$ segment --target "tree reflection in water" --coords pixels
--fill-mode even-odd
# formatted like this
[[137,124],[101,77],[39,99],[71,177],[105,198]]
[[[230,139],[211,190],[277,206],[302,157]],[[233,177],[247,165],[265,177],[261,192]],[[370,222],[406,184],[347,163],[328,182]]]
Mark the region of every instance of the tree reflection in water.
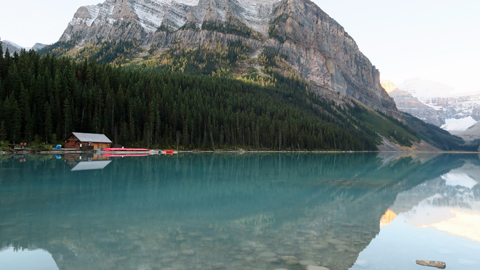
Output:
[[[350,268],[380,230],[380,220],[389,209],[398,214],[416,205],[414,201],[424,200],[423,195],[410,203],[395,203],[398,195],[421,187],[427,181],[437,179],[467,164],[479,165],[478,155],[421,155],[409,156],[368,153],[344,154],[182,154],[171,157],[158,156],[113,159],[107,165],[95,170],[70,171],[79,157],[60,159],[48,156],[27,156],[24,163],[13,157],[0,157],[0,204],[0,242],[4,247],[27,248],[41,248],[51,253],[60,269],[288,269],[305,269],[307,265],[319,265],[333,270]],[[478,185],[473,188],[473,195],[478,202]],[[94,157],[83,157],[91,162],[104,160]]]

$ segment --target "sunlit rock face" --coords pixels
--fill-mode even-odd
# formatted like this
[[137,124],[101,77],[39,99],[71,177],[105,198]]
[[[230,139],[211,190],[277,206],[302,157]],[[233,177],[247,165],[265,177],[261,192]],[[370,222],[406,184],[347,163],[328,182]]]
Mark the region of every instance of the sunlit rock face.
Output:
[[390,93],[396,89],[399,89],[389,80],[383,80],[381,81],[381,85],[385,90],[386,92],[390,94]]
[[[359,50],[357,45],[340,24],[331,18],[312,2],[305,0],[270,0],[266,1],[212,0],[109,0],[95,6],[80,7],[62,36],[60,41],[74,41],[78,46],[90,42],[125,39],[135,39],[146,48],[155,45],[161,51],[178,43],[187,48],[196,48],[200,45],[220,41],[225,43],[230,40],[247,42],[257,52],[251,56],[255,59],[265,47],[272,48],[286,56],[288,64],[304,78],[312,82],[314,90],[319,94],[334,99],[340,103],[344,97],[354,98],[377,110],[394,115],[397,110],[394,102],[380,85],[379,72]],[[225,34],[220,31],[210,31],[202,30],[204,23],[213,23],[243,28],[258,34],[255,39],[239,34]],[[191,30],[193,25],[201,31]]]

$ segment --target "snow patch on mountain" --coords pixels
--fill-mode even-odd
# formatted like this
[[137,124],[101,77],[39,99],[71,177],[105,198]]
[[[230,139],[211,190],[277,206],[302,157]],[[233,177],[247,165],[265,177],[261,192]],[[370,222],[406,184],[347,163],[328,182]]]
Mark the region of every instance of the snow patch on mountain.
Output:
[[444,121],[447,123],[440,128],[447,130],[448,131],[465,131],[477,123],[477,121],[470,116],[467,117],[459,119],[447,119]]
[[262,1],[252,0],[244,0],[242,1],[238,1],[239,6],[241,6],[244,11],[241,14],[243,18],[247,21],[250,27],[259,32],[265,32],[269,29],[265,29],[268,27],[268,14],[270,13],[274,3],[281,1],[282,0],[266,0]]
[[424,104],[427,106],[432,108],[437,111],[443,111],[444,109],[443,107],[430,104],[426,103],[428,104]]
[[97,6],[87,6],[87,9],[90,15],[90,19],[87,19],[87,21],[85,23],[90,27],[97,18],[100,12],[100,8]]
[[139,1],[135,1],[132,6],[135,13],[138,17],[140,25],[148,32],[155,32],[161,25],[163,19],[165,15],[165,11],[170,7],[171,1],[157,1],[141,0]]
[[[70,23],[72,25],[85,25],[89,27],[93,25],[113,25],[118,19],[121,20],[124,18],[114,18],[116,8],[121,9],[129,6],[137,18],[135,18],[144,30],[148,33],[154,33],[163,23],[167,22],[169,27],[176,28],[182,27],[186,23],[189,12],[195,10],[204,10],[208,7],[203,4],[198,0],[123,0],[126,2],[121,2],[113,0],[106,0],[105,2],[97,5],[86,6],[80,9]],[[228,10],[207,4],[211,8],[219,15],[222,21],[227,21],[227,13],[230,13],[242,20],[250,27],[259,32],[266,33],[268,30],[269,14],[272,12],[273,4],[282,0],[266,0],[262,1],[254,0],[233,0],[233,4],[237,7],[235,10]],[[204,18],[197,18],[201,20]]]
[[197,6],[199,4],[199,0],[175,0],[177,1],[173,1],[171,2],[176,2],[182,4],[190,6]]
[[[448,131],[464,131],[468,128],[476,123],[476,121],[480,121],[480,93],[463,93],[457,92],[454,88],[444,84],[420,78],[408,79],[402,84],[398,85],[398,89],[407,92],[423,104],[435,110],[438,116],[432,119],[440,118],[442,123],[447,123],[440,127]],[[424,107],[418,106],[415,109],[413,106],[409,112],[415,116],[421,118],[425,115]],[[415,106],[415,104],[410,105]]]

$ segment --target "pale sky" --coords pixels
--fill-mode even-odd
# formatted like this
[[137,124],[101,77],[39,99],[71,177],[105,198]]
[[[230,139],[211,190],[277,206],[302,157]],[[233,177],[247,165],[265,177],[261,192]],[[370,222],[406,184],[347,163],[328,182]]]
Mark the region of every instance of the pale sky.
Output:
[[[459,92],[480,91],[480,85],[477,81],[480,75],[480,0],[328,0],[312,0],[321,8],[343,26],[348,33],[354,38],[361,50],[381,72],[382,79],[389,79],[398,85],[407,79],[417,77],[431,80],[452,86]],[[103,0],[15,0],[2,3],[0,11],[0,37],[26,47],[31,47],[37,42],[49,44],[56,42],[64,31],[79,6],[99,3]]]

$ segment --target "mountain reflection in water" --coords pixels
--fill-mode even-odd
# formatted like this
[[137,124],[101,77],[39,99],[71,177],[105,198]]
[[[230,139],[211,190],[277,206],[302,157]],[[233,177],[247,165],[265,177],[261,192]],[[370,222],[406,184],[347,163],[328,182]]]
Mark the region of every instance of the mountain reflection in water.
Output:
[[[57,160],[54,156],[27,156],[22,163],[17,157],[0,156],[0,248],[31,249],[42,249],[51,253],[59,269],[306,269],[308,265],[324,266],[331,270],[348,269],[354,265],[359,255],[379,233],[381,220],[387,219],[384,228],[399,218],[417,226],[436,226],[446,219],[426,220],[409,213],[418,206],[417,213],[424,203],[435,209],[446,206],[454,217],[461,217],[462,213],[479,214],[479,185],[470,181],[464,182],[468,187],[456,185],[460,173],[478,182],[479,157],[475,155],[426,155],[405,156],[394,154],[355,153],[357,154],[184,154],[172,157],[157,156],[113,159],[100,169],[71,172],[72,166],[78,166],[71,157]],[[102,159],[88,157],[89,162],[106,162]],[[399,216],[384,217],[388,210]]]

